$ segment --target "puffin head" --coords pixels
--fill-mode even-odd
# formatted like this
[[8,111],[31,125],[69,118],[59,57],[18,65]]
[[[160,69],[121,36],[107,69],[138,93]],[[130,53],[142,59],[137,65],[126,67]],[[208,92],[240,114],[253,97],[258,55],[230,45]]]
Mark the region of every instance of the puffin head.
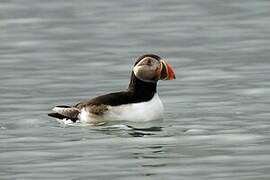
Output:
[[133,70],[134,75],[139,79],[142,81],[146,82],[150,82],[155,83],[159,80],[171,80],[175,79],[175,75],[173,70],[171,66],[164,60],[158,56],[153,54],[146,54],[138,58],[134,65]]

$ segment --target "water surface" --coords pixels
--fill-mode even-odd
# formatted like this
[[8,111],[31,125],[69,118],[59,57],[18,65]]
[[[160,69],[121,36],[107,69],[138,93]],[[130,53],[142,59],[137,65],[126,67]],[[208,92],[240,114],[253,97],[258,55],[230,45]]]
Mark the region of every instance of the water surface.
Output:
[[[269,122],[270,84],[270,4],[269,0],[245,1],[238,0],[220,1],[207,0],[133,1],[115,1],[59,0],[53,1],[31,0],[1,0],[0,5],[0,134],[0,175],[2,179],[162,179],[212,179],[249,180],[270,178],[270,126]],[[142,54],[150,52],[158,54],[168,60],[175,70],[177,80],[168,82],[160,82],[158,90],[165,107],[165,117],[163,121],[134,124],[124,122],[95,127],[65,126],[46,116],[53,106],[59,104],[74,104],[79,101],[105,93],[125,89],[129,81],[130,71],[136,58]]]

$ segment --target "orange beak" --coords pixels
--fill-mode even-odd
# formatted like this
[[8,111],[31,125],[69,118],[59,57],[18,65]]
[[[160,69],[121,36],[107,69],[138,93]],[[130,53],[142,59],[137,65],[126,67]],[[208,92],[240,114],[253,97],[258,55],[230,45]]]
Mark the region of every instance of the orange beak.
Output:
[[176,78],[173,70],[171,66],[163,60],[161,60],[161,68],[160,79],[163,80],[172,80]]

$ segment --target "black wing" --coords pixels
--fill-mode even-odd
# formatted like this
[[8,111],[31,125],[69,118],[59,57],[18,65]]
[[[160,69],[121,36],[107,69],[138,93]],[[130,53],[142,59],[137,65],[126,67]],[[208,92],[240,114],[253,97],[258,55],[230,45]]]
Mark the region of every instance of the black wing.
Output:
[[84,101],[79,103],[76,105],[74,106],[81,109],[82,107],[96,105],[105,105],[116,106],[124,104],[127,104],[135,102],[135,100],[132,93],[127,91],[122,91],[124,92],[119,92],[107,94],[105,95],[99,96],[88,101]]

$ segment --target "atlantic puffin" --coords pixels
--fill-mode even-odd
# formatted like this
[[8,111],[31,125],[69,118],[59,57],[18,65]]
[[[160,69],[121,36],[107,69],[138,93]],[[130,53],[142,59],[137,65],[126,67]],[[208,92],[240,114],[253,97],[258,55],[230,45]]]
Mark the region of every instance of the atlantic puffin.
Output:
[[132,70],[130,81],[127,90],[99,96],[89,100],[81,102],[73,106],[56,106],[52,109],[53,113],[47,114],[50,116],[62,120],[70,120],[73,122],[90,123],[114,121],[123,121],[121,120],[137,122],[149,121],[163,118],[163,105],[157,93],[157,84],[158,80],[171,80],[175,79],[175,75],[171,66],[160,57],[154,54],[146,54],[141,56],[136,60]]

